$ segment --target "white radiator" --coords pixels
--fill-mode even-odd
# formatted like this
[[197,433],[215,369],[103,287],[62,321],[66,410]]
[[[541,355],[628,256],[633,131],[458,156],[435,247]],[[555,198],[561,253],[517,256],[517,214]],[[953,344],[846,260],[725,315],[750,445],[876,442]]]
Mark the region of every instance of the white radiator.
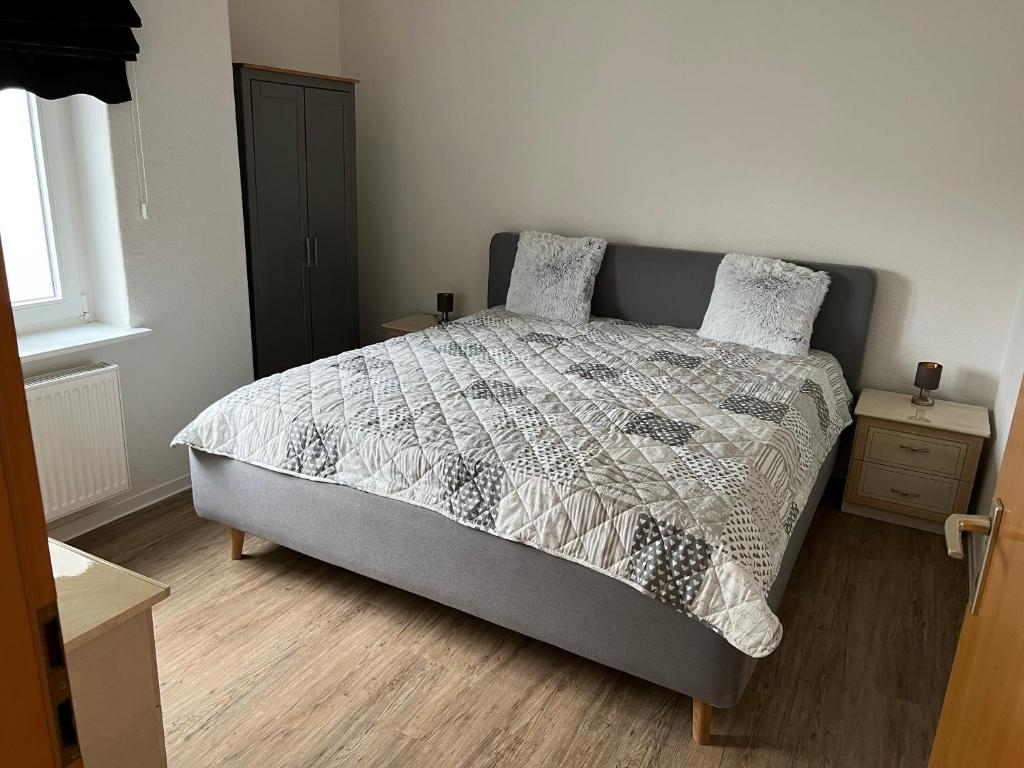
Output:
[[31,377],[24,381],[45,515],[48,522],[127,490],[130,486],[118,369],[115,364],[98,364]]

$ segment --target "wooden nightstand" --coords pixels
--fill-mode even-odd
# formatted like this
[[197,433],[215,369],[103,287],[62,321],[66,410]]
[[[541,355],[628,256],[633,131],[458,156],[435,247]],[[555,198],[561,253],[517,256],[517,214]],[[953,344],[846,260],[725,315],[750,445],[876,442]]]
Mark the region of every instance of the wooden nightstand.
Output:
[[123,766],[126,760],[135,768],[166,768],[166,759],[156,651],[154,643],[152,607],[169,596],[170,587],[51,539],[49,551],[63,633],[64,648],[83,758],[89,766]]
[[966,513],[975,480],[980,452],[985,438],[990,436],[989,415],[985,408],[939,400],[931,407],[917,407],[910,402],[912,396],[865,388],[855,408],[856,426],[853,449],[842,509],[848,512],[941,533],[943,521],[952,513]]
[[389,339],[420,331],[436,326],[439,323],[434,315],[427,313],[420,313],[383,323],[383,327]]

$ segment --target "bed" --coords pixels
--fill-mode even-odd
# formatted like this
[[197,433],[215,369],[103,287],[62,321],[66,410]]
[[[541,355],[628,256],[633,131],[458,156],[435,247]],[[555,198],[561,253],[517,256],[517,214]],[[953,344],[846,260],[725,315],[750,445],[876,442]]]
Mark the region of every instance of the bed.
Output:
[[690,330],[699,326],[711,294],[720,254],[609,244],[595,284],[591,323],[583,329],[516,315],[503,308],[519,236],[500,232],[490,242],[487,310],[451,324],[330,358],[250,384],[210,407],[174,440],[189,447],[195,509],[199,515],[229,526],[235,558],[246,532],[431,599],[693,697],[693,738],[708,743],[712,707],[731,707],[739,700],[757,661],[777,647],[783,632],[774,613],[835,462],[839,435],[849,423],[850,392],[858,383],[875,286],[874,272],[860,267],[808,264],[831,274],[831,287],[815,324],[811,355],[797,359],[702,339]]

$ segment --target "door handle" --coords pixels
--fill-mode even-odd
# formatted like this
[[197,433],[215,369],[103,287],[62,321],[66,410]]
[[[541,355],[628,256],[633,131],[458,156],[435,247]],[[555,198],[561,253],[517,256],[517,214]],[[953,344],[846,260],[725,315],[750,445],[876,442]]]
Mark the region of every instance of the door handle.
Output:
[[954,514],[947,518],[944,525],[945,538],[949,557],[960,560],[964,558],[962,533],[973,533],[990,535],[992,527],[992,518],[984,515]]
[[307,235],[304,240],[303,250],[301,262],[302,267],[312,267],[311,246],[311,238]]
[[317,267],[319,266],[319,258],[318,237],[313,235],[312,240],[312,266]]
[[977,614],[986,579],[991,563],[992,553],[1004,508],[1001,499],[997,497],[992,501],[991,515],[980,515],[958,514],[951,515],[945,520],[944,529],[948,556],[959,560],[964,558],[962,534],[973,533],[987,536],[986,544],[974,594],[971,600],[971,612]]

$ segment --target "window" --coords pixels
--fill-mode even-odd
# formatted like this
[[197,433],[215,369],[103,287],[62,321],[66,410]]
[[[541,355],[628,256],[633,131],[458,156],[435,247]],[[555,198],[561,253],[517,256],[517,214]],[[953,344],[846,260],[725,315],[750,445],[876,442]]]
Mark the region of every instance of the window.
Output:
[[65,325],[85,320],[84,301],[80,259],[76,251],[75,226],[77,199],[70,131],[70,114],[66,100],[42,101],[22,90],[9,89],[0,91],[0,230],[9,288],[18,330]]

